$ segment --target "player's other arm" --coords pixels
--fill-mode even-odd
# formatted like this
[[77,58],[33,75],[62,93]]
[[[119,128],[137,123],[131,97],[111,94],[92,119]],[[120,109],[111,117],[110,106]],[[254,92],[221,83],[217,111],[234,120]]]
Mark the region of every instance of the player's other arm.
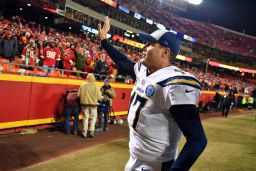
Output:
[[111,58],[116,64],[119,69],[123,72],[129,75],[134,78],[135,78],[134,65],[136,64],[130,60],[122,53],[113,47],[107,40],[107,34],[110,28],[110,19],[107,17],[105,17],[103,28],[100,23],[98,24],[99,36],[99,40],[101,41],[101,45],[106,51]]
[[177,159],[174,163],[172,167],[173,171],[179,170],[177,171],[184,171],[189,170],[194,163],[203,151],[205,148],[207,144],[207,139],[201,123],[198,110],[196,106],[194,105],[174,105],[169,110],[174,118],[186,139],[186,142],[179,155]]

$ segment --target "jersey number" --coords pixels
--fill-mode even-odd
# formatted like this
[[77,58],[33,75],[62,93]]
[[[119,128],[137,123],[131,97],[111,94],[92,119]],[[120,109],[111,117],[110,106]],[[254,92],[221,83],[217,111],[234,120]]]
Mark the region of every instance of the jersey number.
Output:
[[49,58],[54,59],[56,54],[56,52],[51,51],[47,51],[46,54],[47,58]]
[[141,110],[145,105],[147,101],[147,99],[140,96],[139,94],[135,93],[134,93],[131,98],[131,103],[129,109],[132,106],[136,105],[138,102],[139,104],[135,112],[135,116],[132,126],[134,129],[135,131],[136,129],[136,128],[139,118],[139,116],[141,112]]

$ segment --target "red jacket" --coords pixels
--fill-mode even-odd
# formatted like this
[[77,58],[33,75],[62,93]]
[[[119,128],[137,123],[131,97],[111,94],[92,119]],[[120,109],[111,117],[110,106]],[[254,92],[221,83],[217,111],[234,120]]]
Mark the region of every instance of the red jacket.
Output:
[[64,61],[64,69],[69,70],[71,70],[72,66],[71,65],[71,61],[74,62],[75,60],[75,54],[74,50],[70,49],[72,48],[67,48],[64,53],[64,59],[63,57]]
[[60,60],[60,56],[61,52],[60,51],[58,48],[51,48],[47,46],[47,47],[44,48],[43,53],[44,63],[42,64],[50,67],[55,67],[56,61],[56,60]]

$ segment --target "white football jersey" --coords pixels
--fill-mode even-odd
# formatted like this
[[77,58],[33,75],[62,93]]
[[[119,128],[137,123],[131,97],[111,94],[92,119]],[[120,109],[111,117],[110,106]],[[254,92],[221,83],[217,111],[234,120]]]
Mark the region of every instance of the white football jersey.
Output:
[[196,104],[200,95],[200,83],[193,75],[182,70],[174,66],[163,68],[147,76],[147,68],[139,62],[137,62],[134,67],[136,78],[135,84],[131,94],[131,98],[129,108],[128,121],[130,129],[130,143],[129,141],[130,152],[139,159],[151,162],[162,162],[174,159],[177,151],[177,144],[180,138],[181,132],[169,111],[169,110],[172,105],[187,104]]

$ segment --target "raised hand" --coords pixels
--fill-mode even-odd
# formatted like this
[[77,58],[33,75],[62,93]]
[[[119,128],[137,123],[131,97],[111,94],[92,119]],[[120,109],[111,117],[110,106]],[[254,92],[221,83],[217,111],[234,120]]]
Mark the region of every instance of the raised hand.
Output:
[[103,27],[102,27],[100,22],[98,25],[98,33],[99,31],[98,36],[100,41],[105,40],[103,39],[107,39],[107,34],[110,29],[110,20],[107,15],[105,18]]

